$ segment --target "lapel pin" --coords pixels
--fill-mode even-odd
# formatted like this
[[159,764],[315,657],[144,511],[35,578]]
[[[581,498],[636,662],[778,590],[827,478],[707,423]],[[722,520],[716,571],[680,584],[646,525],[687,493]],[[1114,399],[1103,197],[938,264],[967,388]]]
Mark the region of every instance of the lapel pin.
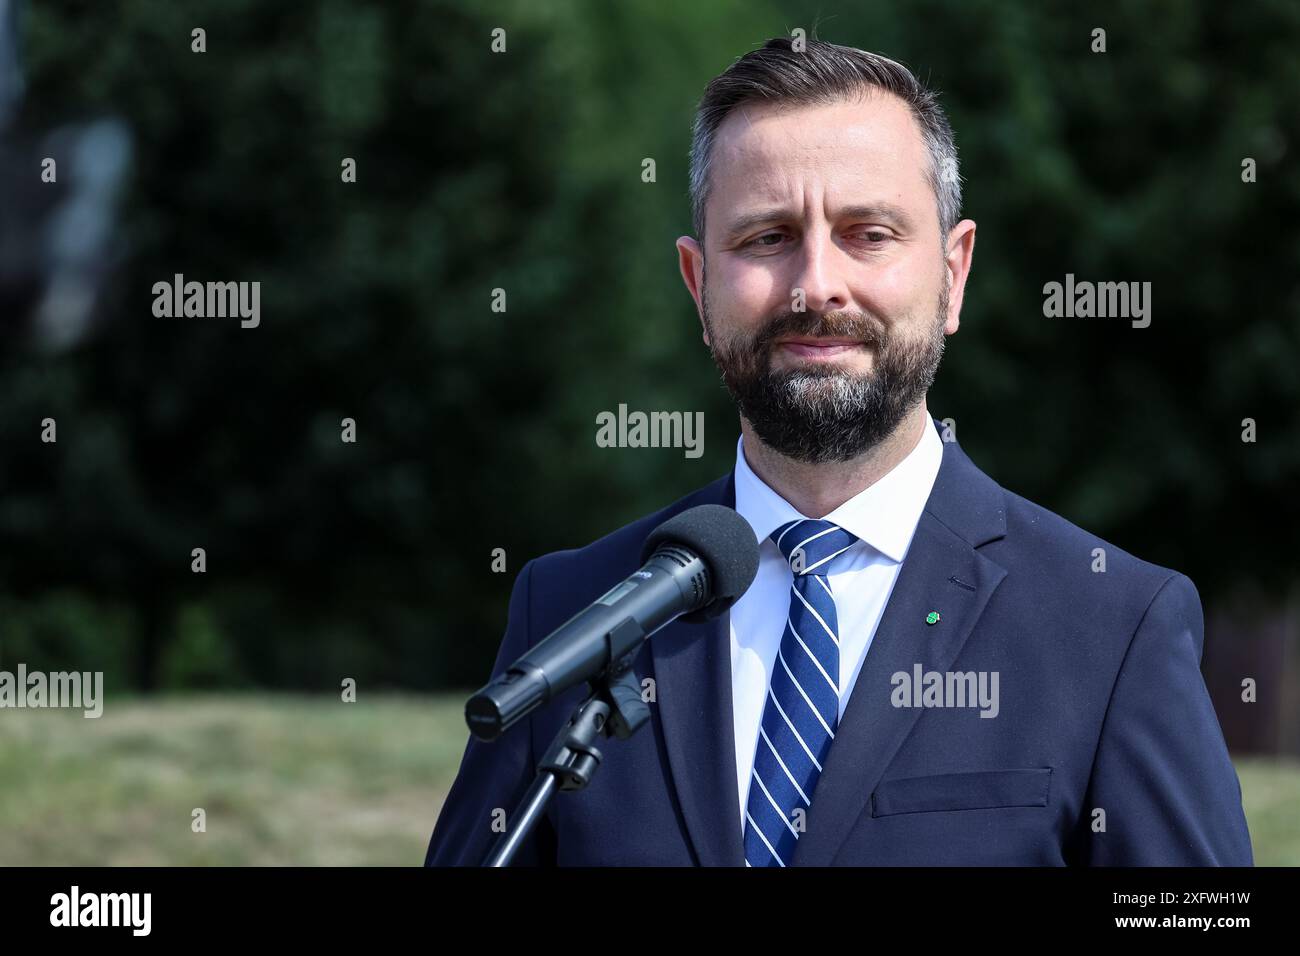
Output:
[[936,611],[931,610],[926,616],[925,620],[928,625],[934,625],[940,621],[940,614]]

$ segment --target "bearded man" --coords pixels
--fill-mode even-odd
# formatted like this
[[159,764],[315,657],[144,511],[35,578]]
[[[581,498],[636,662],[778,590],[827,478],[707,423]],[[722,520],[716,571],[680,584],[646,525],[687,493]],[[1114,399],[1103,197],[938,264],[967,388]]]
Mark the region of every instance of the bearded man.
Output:
[[[949,335],[957,333],[977,225],[963,218],[954,134],[935,96],[903,66],[882,56],[825,42],[776,39],[741,58],[708,85],[698,109],[690,155],[694,236],[677,240],[681,274],[696,306],[705,341],[741,416],[734,471],[692,494],[583,548],[532,559],[517,575],[494,675],[640,565],[643,542],[667,517],[704,502],[732,506],[752,527],[760,546],[758,576],[728,612],[709,621],[676,620],[642,645],[632,669],[655,688],[649,727],[603,746],[604,762],[588,788],[556,798],[513,862],[538,865],[1251,865],[1252,855],[1239,784],[1199,669],[1204,629],[1197,590],[1185,575],[1138,559],[1000,486],[975,466],[925,401]],[[496,742],[470,741],[428,847],[429,865],[482,863],[532,781],[538,761],[585,691],[576,687]]]

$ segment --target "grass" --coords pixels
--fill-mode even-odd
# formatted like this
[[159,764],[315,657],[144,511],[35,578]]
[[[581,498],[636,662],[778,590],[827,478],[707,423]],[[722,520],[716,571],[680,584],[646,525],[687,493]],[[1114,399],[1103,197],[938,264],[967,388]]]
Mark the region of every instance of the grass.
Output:
[[[101,719],[84,719],[78,711],[0,711],[0,865],[418,865],[469,735],[462,720],[463,697],[358,696],[356,704],[327,698],[279,696],[226,696],[107,702]],[[195,807],[206,812],[206,832],[194,833],[191,826]]]
[[[462,713],[464,694],[430,697],[359,695],[357,704],[319,697],[222,695],[144,700],[109,700],[100,720],[83,719],[79,712],[52,710],[0,710],[0,865],[418,865],[467,740]],[[1242,757],[1236,761],[1258,865],[1300,865],[1300,763]],[[193,809],[206,812],[206,832],[191,831]]]

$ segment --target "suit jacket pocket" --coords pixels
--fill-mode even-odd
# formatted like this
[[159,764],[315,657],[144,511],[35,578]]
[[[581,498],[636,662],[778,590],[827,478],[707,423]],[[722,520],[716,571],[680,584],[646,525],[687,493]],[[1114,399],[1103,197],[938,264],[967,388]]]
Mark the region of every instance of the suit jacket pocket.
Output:
[[954,773],[885,780],[880,782],[871,797],[872,816],[877,817],[901,813],[1040,806],[1047,806],[1052,767]]

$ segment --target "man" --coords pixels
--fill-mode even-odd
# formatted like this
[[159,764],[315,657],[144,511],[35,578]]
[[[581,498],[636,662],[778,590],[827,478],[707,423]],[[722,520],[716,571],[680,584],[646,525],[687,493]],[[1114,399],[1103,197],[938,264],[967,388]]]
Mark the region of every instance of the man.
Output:
[[[948,335],[956,332],[977,227],[959,218],[960,186],[951,129],[935,98],[900,64],[868,53],[811,39],[804,50],[774,39],[712,80],[699,107],[691,152],[695,238],[678,239],[680,269],[700,315],[704,338],[741,413],[735,471],[684,499],[583,548],[533,559],[518,574],[494,675],[637,567],[646,535],[675,512],[703,503],[731,505],[750,523],[761,546],[758,577],[729,613],[709,623],[675,622],[646,642],[633,669],[654,690],[651,722],[630,739],[603,741],[604,761],[587,790],[558,794],[515,862],[533,864],[753,865],[1251,865],[1252,852],[1235,773],[1199,670],[1204,630],[1197,591],[1186,576],[1139,560],[997,485],[973,464],[925,404]],[[430,842],[426,863],[480,864],[534,777],[536,763],[585,691],[577,688],[491,745],[471,740]]]

